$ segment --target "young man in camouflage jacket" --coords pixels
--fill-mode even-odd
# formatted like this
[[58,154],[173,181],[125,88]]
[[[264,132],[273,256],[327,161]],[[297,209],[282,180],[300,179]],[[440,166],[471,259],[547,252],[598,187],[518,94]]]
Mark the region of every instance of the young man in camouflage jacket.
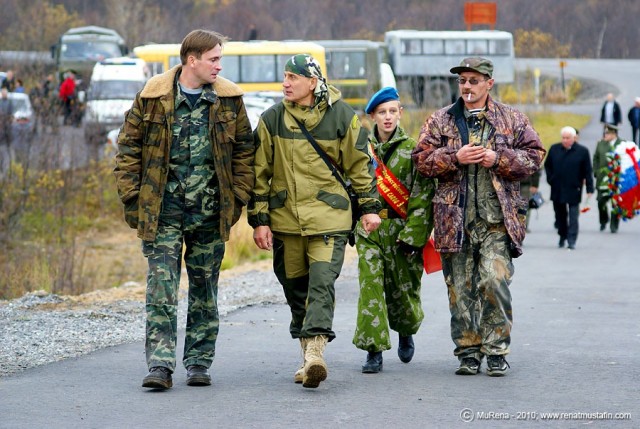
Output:
[[176,343],[178,292],[184,243],[186,250],[184,257],[189,279],[188,311],[183,363],[187,370],[187,384],[194,386],[212,384],[208,370],[213,360],[219,325],[217,302],[218,274],[231,227],[239,219],[242,207],[249,201],[249,193],[254,181],[252,166],[254,149],[250,123],[242,99],[242,92],[237,85],[219,76],[224,37],[215,32],[196,30],[186,36],[181,45],[181,65],[151,79],[136,97],[119,135],[115,172],[119,195],[125,207],[125,219],[131,227],[137,229],[149,267],[147,279],[146,309],[147,313],[145,348],[149,373],[143,380],[143,388],[170,388],[176,364]]
[[451,335],[456,346],[454,353],[459,359],[458,375],[477,374],[483,357],[487,355],[487,375],[503,376],[509,368],[504,356],[508,354],[512,321],[511,297],[509,287],[514,271],[512,259],[521,256],[528,202],[519,193],[519,181],[539,170],[545,151],[537,134],[524,114],[491,98],[489,92],[494,85],[492,64],[487,58],[465,58],[459,66],[450,70],[457,75],[461,96],[455,104],[439,110],[429,117],[423,127],[413,158],[419,171],[426,176],[439,179],[434,200],[434,236],[436,248],[441,252],[443,271],[448,289],[451,316]]

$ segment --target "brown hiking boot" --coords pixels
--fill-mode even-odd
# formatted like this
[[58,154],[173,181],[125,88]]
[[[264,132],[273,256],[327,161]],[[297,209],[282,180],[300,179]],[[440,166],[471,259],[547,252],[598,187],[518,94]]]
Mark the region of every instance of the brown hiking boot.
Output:
[[300,341],[302,356],[303,361],[299,369],[295,372],[294,377],[294,381],[296,384],[303,383],[304,375],[304,370],[306,362],[305,355],[306,350],[307,338],[299,338]]
[[322,335],[308,338],[305,356],[306,363],[304,368],[303,383],[303,387],[310,388],[317,388],[321,382],[327,379],[328,369],[323,357],[323,353],[328,340],[327,336]]

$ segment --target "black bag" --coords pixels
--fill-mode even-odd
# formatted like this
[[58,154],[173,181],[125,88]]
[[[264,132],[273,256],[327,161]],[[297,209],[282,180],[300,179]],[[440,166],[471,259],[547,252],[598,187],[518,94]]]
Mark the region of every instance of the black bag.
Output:
[[352,213],[352,221],[351,230],[348,239],[349,246],[355,246],[355,230],[356,224],[360,217],[360,210],[357,195],[349,180],[345,181],[338,171],[338,167],[334,161],[322,150],[306,128],[297,118],[296,121],[305,136],[310,143],[330,170],[332,174],[345,189],[349,197]]
[[545,201],[540,192],[537,192],[533,194],[529,200],[529,208],[535,209],[539,209],[544,203],[544,201]]

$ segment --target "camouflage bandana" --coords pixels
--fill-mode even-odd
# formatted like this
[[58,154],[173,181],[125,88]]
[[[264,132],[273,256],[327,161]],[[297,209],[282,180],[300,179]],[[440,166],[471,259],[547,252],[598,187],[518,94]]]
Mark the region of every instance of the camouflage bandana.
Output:
[[330,100],[328,96],[328,88],[326,80],[322,75],[320,64],[311,56],[307,54],[298,54],[291,57],[287,62],[285,66],[285,71],[300,75],[309,78],[315,77],[318,81],[314,91],[315,99],[315,104],[325,98],[330,105]]

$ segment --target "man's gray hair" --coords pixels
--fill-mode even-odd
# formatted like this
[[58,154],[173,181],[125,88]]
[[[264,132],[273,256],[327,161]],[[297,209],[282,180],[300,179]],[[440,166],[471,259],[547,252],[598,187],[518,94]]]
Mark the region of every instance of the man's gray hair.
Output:
[[568,133],[573,137],[574,137],[578,134],[577,133],[576,129],[570,126],[566,126],[561,129],[560,134],[562,135],[566,133]]

